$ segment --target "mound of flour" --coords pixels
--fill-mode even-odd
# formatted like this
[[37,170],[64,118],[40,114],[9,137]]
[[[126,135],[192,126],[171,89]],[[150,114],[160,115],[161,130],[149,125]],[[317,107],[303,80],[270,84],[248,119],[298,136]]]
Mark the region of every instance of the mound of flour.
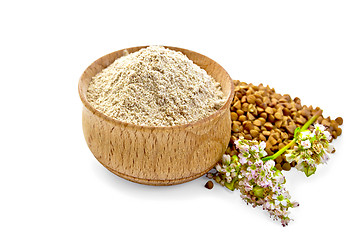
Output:
[[95,76],[90,83],[87,93],[87,98],[91,105],[104,114],[118,120],[139,125],[154,126],[171,126],[184,124],[201,119],[210,115],[220,108],[225,102],[224,95],[219,84],[201,68],[190,60],[182,53],[159,46],[151,46],[122,57],[114,61],[111,65],[104,69]]

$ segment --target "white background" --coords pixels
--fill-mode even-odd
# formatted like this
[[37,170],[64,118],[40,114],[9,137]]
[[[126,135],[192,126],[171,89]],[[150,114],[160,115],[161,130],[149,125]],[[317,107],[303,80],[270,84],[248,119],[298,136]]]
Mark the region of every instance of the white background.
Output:
[[[360,79],[360,1],[318,1],[314,0],[292,1],[194,1],[58,1],[2,1],[0,5],[0,103],[1,110],[0,127],[0,239],[243,239],[247,238],[258,239],[325,239],[330,237],[346,239],[356,239],[359,220],[359,89],[357,84]],[[286,173],[288,190],[300,204],[299,208],[292,210],[291,217],[295,219],[285,228],[270,219],[265,211],[245,205],[237,192],[231,192],[217,185],[211,191],[203,187],[207,180],[204,176],[189,183],[167,187],[155,187],[131,183],[112,174],[99,164],[89,150],[83,137],[81,122],[82,105],[77,92],[78,79],[87,66],[96,59],[113,51],[129,47],[152,44],[175,46],[190,49],[208,56],[222,65],[233,78],[248,82],[268,84],[279,92],[302,98],[302,103],[321,107],[326,115],[344,117],[343,135],[335,141],[336,152],[327,166],[320,167],[315,175],[308,178],[295,170]]]

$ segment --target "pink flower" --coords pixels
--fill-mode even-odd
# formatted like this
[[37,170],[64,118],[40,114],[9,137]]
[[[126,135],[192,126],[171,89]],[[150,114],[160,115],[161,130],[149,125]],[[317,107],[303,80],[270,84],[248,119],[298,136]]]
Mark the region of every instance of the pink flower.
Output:
[[260,146],[259,144],[260,149],[264,150],[266,147],[266,143],[263,141],[261,141]]
[[269,160],[265,162],[264,167],[268,170],[272,169],[275,165],[275,162],[273,160]]
[[334,150],[334,146],[331,144],[329,144],[327,149],[325,150],[329,153],[332,153]]
[[246,158],[242,156],[239,158],[239,162],[242,164],[246,164],[247,162],[247,158]]
[[320,124],[316,123],[314,124],[315,130],[319,130],[323,132],[324,130],[325,132],[325,126],[324,126]]
[[331,132],[325,131],[324,130],[324,134],[328,141],[330,141],[332,137],[330,133]]
[[290,201],[290,196],[283,185],[285,179],[282,173],[274,168],[275,163],[272,159],[265,162],[261,159],[267,153],[262,153],[267,144],[264,142],[259,143],[255,141],[250,141],[240,138],[235,144],[240,153],[237,157],[224,157],[223,161],[215,167],[217,171],[213,176],[222,185],[229,188],[231,190],[237,189],[240,191],[240,195],[244,201],[254,207],[261,206],[263,209],[268,211],[271,217],[275,220],[279,220],[286,225],[290,219],[288,216],[289,210],[293,205]]
[[231,159],[230,155],[224,154],[222,158],[223,163],[230,163]]
[[251,150],[257,152],[259,152],[259,146],[257,145],[253,145],[252,147],[251,145]]
[[311,146],[311,142],[308,140],[304,140],[306,141],[301,141],[301,145],[302,145],[304,149],[309,149]]
[[325,151],[321,157],[321,159],[323,163],[327,163],[330,158],[328,154],[327,154]]

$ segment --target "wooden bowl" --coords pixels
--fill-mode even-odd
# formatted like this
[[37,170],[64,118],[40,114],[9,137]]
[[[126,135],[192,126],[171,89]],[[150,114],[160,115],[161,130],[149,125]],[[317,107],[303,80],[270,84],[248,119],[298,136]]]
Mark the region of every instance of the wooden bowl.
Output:
[[143,46],[124,49],[105,55],[94,62],[85,70],[80,79],[78,87],[80,97],[84,105],[82,117],[83,131],[88,146],[97,160],[114,174],[131,181],[143,184],[156,185],[170,185],[182,183],[198,178],[210,170],[218,161],[225,151],[230,139],[231,132],[230,106],[234,92],[234,88],[232,80],[229,75],[218,63],[203,55],[189,50],[173,47],[165,47],[183,53],[196,64],[205,70],[220,83],[227,100],[224,106],[208,117],[185,125],[158,127],[152,126],[141,126],[120,121],[107,116],[95,109],[87,100],[86,93],[92,77],[112,63],[118,58],[124,55],[126,49],[130,54],[148,46]]

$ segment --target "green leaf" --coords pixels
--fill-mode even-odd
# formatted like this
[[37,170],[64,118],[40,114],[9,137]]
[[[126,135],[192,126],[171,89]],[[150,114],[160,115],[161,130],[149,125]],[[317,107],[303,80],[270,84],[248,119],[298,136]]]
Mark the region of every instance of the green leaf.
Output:
[[234,191],[235,187],[234,185],[235,181],[234,179],[233,181],[229,183],[225,181],[225,185],[224,183],[225,187],[227,187],[229,190]]
[[316,172],[316,167],[308,166],[308,167],[304,169],[304,172],[307,177],[311,176],[312,175]]

